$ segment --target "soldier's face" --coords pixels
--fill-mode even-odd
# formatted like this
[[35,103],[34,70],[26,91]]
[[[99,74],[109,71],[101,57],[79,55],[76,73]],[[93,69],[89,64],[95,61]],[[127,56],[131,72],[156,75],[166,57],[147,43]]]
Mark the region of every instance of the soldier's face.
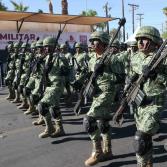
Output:
[[44,51],[46,54],[49,53],[49,46],[45,46],[44,49]]
[[138,47],[139,51],[144,52],[145,52],[149,51],[150,43],[151,43],[150,39],[142,37],[143,38],[138,38]]
[[96,40],[97,39],[91,41],[91,43],[92,48],[93,48],[97,54],[101,55],[104,51],[105,48],[104,47],[103,43],[99,40],[98,39]]

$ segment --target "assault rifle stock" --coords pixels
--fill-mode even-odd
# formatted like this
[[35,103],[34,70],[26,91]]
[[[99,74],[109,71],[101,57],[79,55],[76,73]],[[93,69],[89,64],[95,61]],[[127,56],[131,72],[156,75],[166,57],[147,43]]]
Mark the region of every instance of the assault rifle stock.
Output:
[[[167,48],[165,48],[165,47],[167,43],[167,38],[163,43],[159,49],[156,54],[154,54],[152,58],[148,64],[148,68],[146,72],[139,75],[138,79],[133,83],[131,83],[131,87],[130,85],[128,89],[124,94],[126,96],[122,98],[121,104],[117,110],[113,117],[113,123],[121,126],[123,122],[123,118],[122,115],[124,111],[126,106],[132,104],[133,102],[137,104],[137,106],[140,106],[141,102],[142,102],[143,98],[142,99],[138,99],[138,94],[142,94],[142,91],[140,89],[140,85],[144,83],[148,77],[150,73],[150,72],[154,71],[157,67],[167,55]],[[143,96],[145,96],[144,93]]]
[[[86,105],[87,101],[87,97],[90,96],[91,98],[93,91],[94,87],[93,85],[93,81],[95,81],[98,75],[97,74],[98,69],[97,67],[96,71],[94,71],[91,75],[89,79],[83,86],[80,93],[80,99],[79,99],[74,107],[74,112],[77,116],[80,112],[80,107],[83,102],[84,100]],[[110,48],[110,47],[116,38],[119,32],[121,27],[125,25],[126,20],[127,19],[124,18],[120,19],[118,25],[119,23],[119,25],[115,34],[113,38],[111,38],[107,47],[99,63],[101,65],[103,65],[105,61],[109,54],[110,55],[111,55]],[[99,67],[100,69],[100,66]]]

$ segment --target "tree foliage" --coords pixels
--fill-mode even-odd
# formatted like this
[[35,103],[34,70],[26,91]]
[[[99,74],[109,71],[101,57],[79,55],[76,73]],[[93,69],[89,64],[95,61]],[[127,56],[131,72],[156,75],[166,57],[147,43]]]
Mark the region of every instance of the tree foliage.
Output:
[[[96,26],[91,26],[91,30],[93,31],[100,30],[104,30],[106,26],[106,24],[104,23],[100,23],[98,24],[94,25]],[[90,9],[91,10],[86,11],[82,11],[81,15],[84,16],[96,16],[99,14],[95,11]]]
[[0,0],[0,11],[6,11],[7,9],[7,8],[2,2],[2,0]]
[[[167,28],[166,26],[166,30],[161,34],[162,38],[167,39]],[[163,8],[163,12],[167,17],[167,7],[165,7]]]
[[167,7],[165,7],[163,8],[163,12],[167,17]]
[[167,39],[167,31],[165,31],[165,32],[161,34],[161,35],[163,39]]
[[16,2],[12,0],[10,1],[14,7],[14,10],[17,11],[23,12],[27,11],[29,7],[28,6],[24,6],[22,2],[18,3],[16,3]]

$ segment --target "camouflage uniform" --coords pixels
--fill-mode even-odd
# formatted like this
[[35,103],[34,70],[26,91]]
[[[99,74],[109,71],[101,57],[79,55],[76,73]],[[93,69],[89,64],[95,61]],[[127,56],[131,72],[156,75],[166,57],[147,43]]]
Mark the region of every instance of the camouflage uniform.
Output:
[[[19,84],[20,80],[20,76],[21,72],[20,74],[21,70],[20,69],[22,68],[22,64],[24,60],[24,57],[22,56],[21,49],[21,43],[17,43],[13,46],[15,47],[16,44],[16,50],[18,50],[17,54],[16,52],[15,59],[15,68],[14,75],[13,86],[15,90],[15,99],[11,102],[16,103],[22,102],[20,100],[20,93],[18,89]],[[17,48],[18,46],[18,49]]]
[[88,64],[88,55],[84,52],[82,50],[82,45],[78,43],[76,43],[75,48],[80,50],[74,55],[74,58],[73,62],[75,71],[75,76],[76,80],[80,80],[83,84],[83,81],[81,77],[83,77],[83,75],[87,70],[88,66],[87,62]]
[[[152,167],[152,157],[153,151],[152,140],[152,136],[158,131],[159,127],[159,117],[162,110],[164,99],[164,94],[166,86],[166,80],[167,74],[165,69],[164,71],[165,66],[161,64],[158,69],[159,71],[156,77],[151,77],[147,79],[143,86],[143,90],[146,96],[146,97],[143,102],[139,107],[134,109],[134,116],[136,124],[137,130],[136,135],[135,133],[134,146],[136,152],[137,162],[137,163],[139,167]],[[131,76],[135,74],[141,74],[144,66],[147,65],[151,58],[154,53],[145,54],[141,51],[140,51],[133,56],[132,55],[131,62],[131,67],[130,74]],[[161,41],[160,35],[158,30],[156,28],[149,26],[143,26],[145,27],[141,27],[136,35],[136,38],[139,44],[142,39],[142,38],[146,38],[154,43],[154,44],[159,45]]]
[[[15,93],[13,88],[12,83],[14,79],[15,62],[15,53],[12,52],[14,48],[18,48],[17,47],[16,43],[15,45],[10,45],[12,44],[8,45],[9,52],[8,61],[7,70],[7,74],[5,79],[6,85],[7,85],[9,90],[9,94],[7,98],[5,99],[11,100],[15,98]],[[11,51],[10,48],[13,48]]]
[[[107,61],[104,64],[103,68],[103,72],[99,74],[94,84],[94,92],[93,101],[91,106],[89,110],[84,119],[84,123],[86,130],[88,133],[92,141],[93,145],[93,149],[92,154],[89,159],[86,160],[85,163],[86,166],[91,166],[96,164],[101,161],[105,161],[106,160],[111,159],[112,155],[111,146],[111,131],[109,123],[109,119],[111,118],[111,110],[113,109],[115,101],[116,89],[118,83],[124,81],[119,79],[119,82],[118,80],[118,76],[120,76],[125,73],[122,64],[117,58],[116,56],[112,55],[113,56],[108,55]],[[95,32],[91,34],[90,42],[91,41],[92,42],[96,40],[100,40],[103,44],[107,45],[109,41],[109,37],[107,33],[103,32]],[[98,64],[101,58],[96,55],[96,60],[92,58],[92,70],[94,65],[93,62],[95,63],[95,69]],[[101,137],[102,135],[103,143],[103,149],[102,151],[101,141]]]
[[[60,97],[62,94],[64,89],[65,77],[66,73],[67,75],[67,68],[68,62],[64,58],[59,56],[59,54],[54,54],[52,60],[50,56],[51,51],[48,51],[48,54],[45,66],[45,68],[49,68],[48,70],[47,88],[44,90],[43,97],[40,101],[38,105],[38,110],[43,117],[46,125],[46,127],[45,131],[40,134],[39,135],[40,138],[44,138],[49,136],[53,136],[55,137],[59,136],[64,135],[64,131],[62,123],[62,119],[60,109],[59,107]],[[43,45],[46,48],[50,48],[47,50],[53,49],[53,48],[55,44],[55,39],[50,37],[44,38]],[[53,125],[51,120],[51,116],[52,116],[55,122],[55,128]]]
[[27,71],[29,70],[31,55],[29,51],[28,50],[30,46],[28,45],[30,44],[24,43],[23,43],[21,47],[21,48],[25,49],[24,58],[24,62],[22,66],[22,74],[19,75],[21,75],[20,82],[18,88],[21,95],[21,98],[22,104],[17,108],[21,109],[28,108],[27,99],[25,95],[23,93],[23,89],[26,82],[27,76]]
[[[39,101],[41,96],[40,93],[40,83],[42,79],[43,75],[43,71],[44,67],[45,59],[42,52],[43,42],[42,40],[38,40],[35,45],[36,51],[33,62],[32,63],[32,70],[28,84],[26,85],[26,89],[30,91],[27,92],[32,92],[31,93],[31,96],[30,93],[28,94],[29,98],[28,97],[29,105],[29,109],[23,113],[27,115],[30,114],[34,114],[36,113],[36,109],[35,108]],[[43,123],[43,120],[41,116],[40,115],[38,120],[33,122],[34,125],[38,125]]]
[[66,98],[65,98],[67,105],[70,105],[68,106],[72,105],[71,96],[71,91],[70,82],[74,81],[74,71],[73,67],[72,62],[73,57],[71,53],[69,52],[68,51],[67,45],[63,44],[61,44],[60,48],[61,54],[60,52],[60,57],[64,58],[62,59],[67,59],[68,65],[67,67],[66,67],[69,72],[69,73],[65,78],[65,86],[67,94]]

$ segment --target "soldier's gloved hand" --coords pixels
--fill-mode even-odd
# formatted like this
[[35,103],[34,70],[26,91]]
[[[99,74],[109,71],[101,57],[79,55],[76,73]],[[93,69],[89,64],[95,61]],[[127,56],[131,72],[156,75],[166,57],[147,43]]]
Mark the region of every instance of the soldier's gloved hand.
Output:
[[150,67],[149,67],[146,65],[145,64],[142,68],[142,72],[144,76],[146,79],[149,78],[153,80],[156,78],[157,74],[158,73],[154,70],[150,71]]
[[78,81],[74,81],[76,82],[71,83],[72,87],[76,90],[80,90],[82,86],[82,83]]
[[101,75],[103,74],[104,70],[104,64],[96,63],[98,64],[95,64],[94,70],[96,74]]

